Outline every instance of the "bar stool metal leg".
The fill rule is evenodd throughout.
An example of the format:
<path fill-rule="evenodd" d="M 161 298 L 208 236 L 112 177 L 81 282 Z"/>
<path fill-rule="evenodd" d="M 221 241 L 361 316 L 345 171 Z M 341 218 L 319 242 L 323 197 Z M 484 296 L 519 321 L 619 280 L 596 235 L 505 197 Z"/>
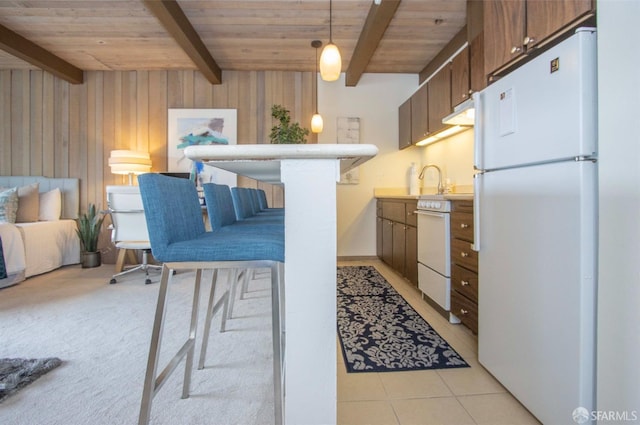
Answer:
<path fill-rule="evenodd" d="M 281 285 L 282 279 L 282 275 L 279 271 L 279 263 L 273 263 L 271 267 L 272 312 L 272 325 L 274 386 L 274 403 L 275 425 L 283 425 L 284 401 L 283 373 L 284 349 L 284 345 L 281 318 L 283 306 L 281 303 L 282 290 Z"/>
<path fill-rule="evenodd" d="M 224 332 L 225 330 L 229 301 L 229 291 L 225 292 L 218 302 L 214 304 L 215 292 L 215 288 L 217 281 L 218 273 L 218 269 L 214 269 L 211 285 L 210 295 L 208 303 L 207 313 L 205 321 L 203 339 L 198 366 L 198 369 L 203 369 L 207 350 L 212 318 L 219 309 L 223 308 L 221 323 L 220 332 Z"/>
<path fill-rule="evenodd" d="M 163 268 L 162 273 L 158 299 L 155 316 L 145 378 L 140 412 L 139 417 L 139 425 L 145 425 L 149 422 L 152 400 L 158 389 L 155 378 L 157 373 L 158 360 L 161 343 L 162 331 L 162 327 L 166 310 L 166 301 L 168 288 L 168 284 L 172 271 L 165 265 Z"/>
<path fill-rule="evenodd" d="M 201 274 L 202 270 L 197 268 L 190 326 L 189 337 L 179 350 L 168 363 L 159 375 L 157 374 L 163 327 L 166 309 L 167 296 L 170 278 L 173 274 L 173 267 L 166 263 L 163 266 L 157 306 L 155 315 L 143 392 L 138 424 L 145 425 L 149 422 L 153 398 L 162 387 L 168 378 L 186 355 L 185 373 L 182 398 L 187 398 L 189 394 L 196 334 Z"/>

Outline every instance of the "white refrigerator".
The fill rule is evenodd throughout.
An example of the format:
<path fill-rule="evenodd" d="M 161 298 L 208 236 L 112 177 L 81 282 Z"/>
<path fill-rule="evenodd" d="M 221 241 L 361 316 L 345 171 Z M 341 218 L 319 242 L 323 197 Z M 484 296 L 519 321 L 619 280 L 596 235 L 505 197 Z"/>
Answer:
<path fill-rule="evenodd" d="M 544 424 L 566 424 L 589 421 L 584 414 L 595 409 L 596 268 L 597 184 L 597 99 L 596 34 L 594 29 L 581 28 L 570 37 L 476 94 L 475 166 L 478 170 L 475 180 L 475 248 L 479 253 L 479 361 L 532 413 Z"/>

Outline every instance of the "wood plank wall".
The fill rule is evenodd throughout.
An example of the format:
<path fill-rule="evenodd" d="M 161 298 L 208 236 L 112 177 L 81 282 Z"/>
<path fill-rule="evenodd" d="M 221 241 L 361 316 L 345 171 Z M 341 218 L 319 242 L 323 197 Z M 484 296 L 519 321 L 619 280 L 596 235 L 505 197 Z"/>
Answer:
<path fill-rule="evenodd" d="M 271 104 L 281 104 L 291 111 L 292 119 L 308 129 L 313 112 L 312 93 L 313 72 L 256 71 L 223 72 L 223 85 L 211 85 L 196 71 L 86 71 L 83 85 L 70 84 L 46 72 L 35 70 L 0 70 L 0 175 L 29 175 L 53 177 L 72 177 L 80 179 L 82 211 L 89 202 L 105 207 L 105 185 L 127 183 L 123 176 L 111 174 L 108 162 L 110 151 L 116 149 L 131 149 L 151 152 L 153 171 L 167 171 L 167 108 L 236 108 L 238 120 L 238 143 L 269 143 L 269 132 L 273 124 L 270 112 Z M 282 188 L 260 183 L 241 177 L 238 185 L 266 188 L 271 206 L 280 207 L 283 203 Z M 307 143 L 317 143 L 317 136 L 310 133 Z"/>

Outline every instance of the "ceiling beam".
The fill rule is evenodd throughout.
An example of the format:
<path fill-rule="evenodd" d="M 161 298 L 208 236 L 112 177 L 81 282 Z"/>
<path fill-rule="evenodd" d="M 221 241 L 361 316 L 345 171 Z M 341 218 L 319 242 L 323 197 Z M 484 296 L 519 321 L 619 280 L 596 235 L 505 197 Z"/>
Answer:
<path fill-rule="evenodd" d="M 158 19 L 179 45 L 191 59 L 200 71 L 211 84 L 221 84 L 222 80 L 221 75 L 221 70 L 182 10 L 175 0 L 144 0 L 145 5 Z"/>
<path fill-rule="evenodd" d="M 82 84 L 84 75 L 82 70 L 78 68 L 31 41 L 18 34 L 2 25 L 0 25 L 0 48 L 5 51 L 50 73 L 73 84 Z"/>
<path fill-rule="evenodd" d="M 382 38 L 398 7 L 401 0 L 382 0 L 379 5 L 372 3 L 369 12 L 350 61 L 349 67 L 346 72 L 346 86 L 356 86 L 359 80 L 366 69 Z"/>

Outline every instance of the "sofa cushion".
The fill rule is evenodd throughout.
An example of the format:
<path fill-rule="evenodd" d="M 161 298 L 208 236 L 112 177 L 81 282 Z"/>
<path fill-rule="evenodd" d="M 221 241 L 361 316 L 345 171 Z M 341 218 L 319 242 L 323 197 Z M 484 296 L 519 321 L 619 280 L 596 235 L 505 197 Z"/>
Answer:
<path fill-rule="evenodd" d="M 22 223 L 37 222 L 39 218 L 39 183 L 34 183 L 29 185 L 18 188 L 18 208 L 16 218 L 16 223 Z"/>
<path fill-rule="evenodd" d="M 18 206 L 18 197 L 17 188 L 13 188 L 7 189 L 0 191 L 0 222 L 15 223 Z"/>

